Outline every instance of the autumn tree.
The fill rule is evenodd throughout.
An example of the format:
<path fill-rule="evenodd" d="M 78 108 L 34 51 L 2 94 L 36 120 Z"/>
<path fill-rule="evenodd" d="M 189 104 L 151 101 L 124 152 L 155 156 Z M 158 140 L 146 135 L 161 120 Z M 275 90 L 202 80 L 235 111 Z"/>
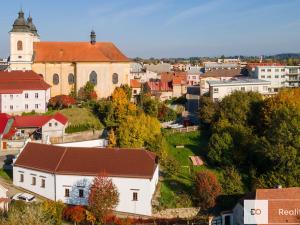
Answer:
<path fill-rule="evenodd" d="M 41 204 L 42 209 L 44 213 L 47 217 L 51 218 L 52 221 L 54 221 L 54 223 L 58 225 L 62 224 L 62 220 L 63 212 L 66 206 L 65 205 L 62 201 L 56 201 L 46 200 L 48 201 L 43 201 Z"/>
<path fill-rule="evenodd" d="M 82 206 L 73 206 L 65 208 L 64 212 L 64 216 L 66 219 L 71 221 L 74 222 L 75 225 L 79 223 L 80 223 L 85 220 L 86 214 L 85 208 Z"/>
<path fill-rule="evenodd" d="M 198 198 L 199 206 L 203 209 L 205 210 L 210 208 L 214 206 L 216 201 L 217 196 L 221 193 L 221 187 L 216 177 L 212 172 L 205 170 L 206 171 L 201 171 L 197 173 L 196 178 L 196 193 Z"/>
<path fill-rule="evenodd" d="M 79 99 L 86 101 L 89 100 L 93 100 L 93 101 L 97 99 L 97 95 L 94 89 L 95 87 L 95 85 L 88 81 L 79 91 L 78 95 Z"/>
<path fill-rule="evenodd" d="M 117 133 L 117 137 L 118 143 L 120 147 L 127 147 L 138 148 L 145 147 L 149 142 L 154 141 L 156 136 L 161 134 L 160 125 L 159 121 L 157 119 L 144 114 L 144 113 L 139 114 L 141 115 L 135 116 L 129 116 L 125 117 L 123 121 L 121 122 Z"/>
<path fill-rule="evenodd" d="M 76 103 L 76 100 L 72 97 L 68 95 L 60 95 L 50 98 L 49 103 L 48 101 L 48 106 L 54 109 L 60 109 L 67 108 Z"/>
<path fill-rule="evenodd" d="M 111 129 L 108 134 L 108 145 L 109 147 L 113 147 L 116 146 L 117 142 L 115 133 L 113 129 Z"/>
<path fill-rule="evenodd" d="M 105 174 L 100 174 L 94 178 L 93 182 L 90 188 L 90 192 L 88 200 L 89 205 L 88 207 L 90 212 L 95 216 L 97 220 L 103 223 L 105 219 L 105 217 L 111 213 L 112 211 L 117 205 L 119 201 L 119 194 L 115 185 L 113 184 L 112 179 L 108 178 Z"/>

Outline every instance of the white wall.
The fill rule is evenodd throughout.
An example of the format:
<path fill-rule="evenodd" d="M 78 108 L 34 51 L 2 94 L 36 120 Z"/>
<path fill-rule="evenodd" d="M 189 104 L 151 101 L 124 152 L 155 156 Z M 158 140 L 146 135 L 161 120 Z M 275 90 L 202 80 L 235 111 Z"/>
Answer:
<path fill-rule="evenodd" d="M 89 188 L 94 178 L 93 176 L 60 175 L 59 174 L 55 176 L 51 174 L 17 167 L 13 167 L 13 184 L 50 199 L 53 200 L 61 200 L 68 204 L 87 205 L 88 201 Z M 157 166 L 152 179 L 126 178 L 112 177 L 112 181 L 116 186 L 119 193 L 119 203 L 116 210 L 122 212 L 126 212 L 144 215 L 152 215 L 152 197 L 155 191 L 159 176 L 159 166 Z M 79 189 L 84 189 L 84 198 L 79 198 Z M 133 201 L 133 192 L 138 192 L 138 201 Z M 31 184 L 33 175 L 37 178 L 37 182 L 35 186 Z M 44 177 L 46 184 L 45 188 L 41 188 L 41 180 Z M 65 190 L 67 187 L 70 191 L 70 197 L 65 197 Z M 20 182 L 20 174 L 24 173 L 24 182 Z"/>
<path fill-rule="evenodd" d="M 43 113 L 47 111 L 47 104 L 49 100 L 50 96 L 50 89 L 46 90 L 26 90 L 21 93 L 15 94 L 1 94 L 0 97 L 0 112 L 2 113 L 15 114 L 20 114 L 23 112 L 30 112 L 33 110 L 37 112 Z M 38 94 L 38 98 L 35 97 L 36 92 Z M 28 98 L 24 98 L 26 94 L 28 94 Z M 28 108 L 26 109 L 25 105 L 28 105 Z M 13 106 L 13 109 L 10 109 L 10 106 Z M 38 108 L 36 108 L 36 103 L 38 106 Z"/>
<path fill-rule="evenodd" d="M 55 190 L 54 186 L 55 180 L 55 176 L 52 174 L 38 171 L 29 169 L 22 168 L 15 166 L 13 168 L 13 183 L 14 185 L 25 189 L 45 197 L 52 200 L 55 200 Z M 24 181 L 20 183 L 20 174 L 24 173 Z M 45 179 L 45 188 L 41 187 L 41 179 Z M 32 177 L 36 177 L 36 185 L 32 185 Z"/>
<path fill-rule="evenodd" d="M 280 88 L 285 86 L 285 82 L 287 78 L 286 74 L 286 70 L 284 66 L 258 66 L 260 67 L 256 67 L 255 70 L 254 77 L 263 80 L 270 81 L 271 83 L 271 88 Z"/>
<path fill-rule="evenodd" d="M 43 143 L 46 143 L 47 139 L 50 138 L 59 137 L 63 138 L 64 132 L 65 134 L 65 129 L 67 125 L 67 124 L 65 125 L 54 119 L 50 119 L 42 128 L 42 137 Z M 51 127 L 50 125 L 51 122 Z"/>

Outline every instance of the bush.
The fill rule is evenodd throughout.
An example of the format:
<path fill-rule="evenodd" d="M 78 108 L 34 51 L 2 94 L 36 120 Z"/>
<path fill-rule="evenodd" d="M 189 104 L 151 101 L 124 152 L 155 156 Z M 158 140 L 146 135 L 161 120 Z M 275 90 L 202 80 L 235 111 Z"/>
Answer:
<path fill-rule="evenodd" d="M 48 107 L 51 107 L 53 109 L 60 109 L 67 108 L 76 103 L 76 101 L 73 97 L 66 95 L 60 95 L 50 98 L 49 102 L 48 103 Z"/>
<path fill-rule="evenodd" d="M 178 161 L 174 158 L 170 156 L 163 162 L 163 166 L 167 175 L 171 177 L 172 176 L 178 174 L 180 169 L 180 165 Z"/>
<path fill-rule="evenodd" d="M 90 124 L 86 123 L 88 124 L 69 125 L 66 129 L 65 132 L 68 133 L 73 133 L 85 131 L 89 130 L 94 128 L 94 126 Z"/>
<path fill-rule="evenodd" d="M 72 206 L 65 208 L 63 212 L 64 217 L 66 220 L 74 222 L 76 225 L 76 223 L 80 223 L 84 221 L 86 217 L 86 211 L 84 207 L 82 206 Z"/>

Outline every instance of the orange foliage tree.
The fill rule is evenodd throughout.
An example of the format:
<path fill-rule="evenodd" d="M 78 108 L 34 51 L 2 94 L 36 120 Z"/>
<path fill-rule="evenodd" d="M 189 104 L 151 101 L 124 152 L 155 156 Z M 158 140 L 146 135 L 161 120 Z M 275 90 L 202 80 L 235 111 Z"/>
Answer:
<path fill-rule="evenodd" d="M 119 194 L 116 187 L 113 183 L 111 179 L 109 178 L 104 174 L 99 174 L 99 175 L 95 177 L 92 184 L 90 188 L 90 192 L 88 200 L 89 206 L 89 211 L 95 216 L 97 220 L 103 223 L 104 223 L 106 216 L 111 215 L 112 211 L 117 205 L 119 201 Z"/>

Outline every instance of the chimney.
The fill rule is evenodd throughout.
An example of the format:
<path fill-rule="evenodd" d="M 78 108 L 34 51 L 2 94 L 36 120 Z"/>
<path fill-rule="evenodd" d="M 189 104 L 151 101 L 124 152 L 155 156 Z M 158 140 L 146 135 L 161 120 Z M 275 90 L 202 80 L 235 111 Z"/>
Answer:
<path fill-rule="evenodd" d="M 93 45 L 97 44 L 96 43 L 96 35 L 94 30 L 92 30 L 90 36 L 90 43 Z"/>

